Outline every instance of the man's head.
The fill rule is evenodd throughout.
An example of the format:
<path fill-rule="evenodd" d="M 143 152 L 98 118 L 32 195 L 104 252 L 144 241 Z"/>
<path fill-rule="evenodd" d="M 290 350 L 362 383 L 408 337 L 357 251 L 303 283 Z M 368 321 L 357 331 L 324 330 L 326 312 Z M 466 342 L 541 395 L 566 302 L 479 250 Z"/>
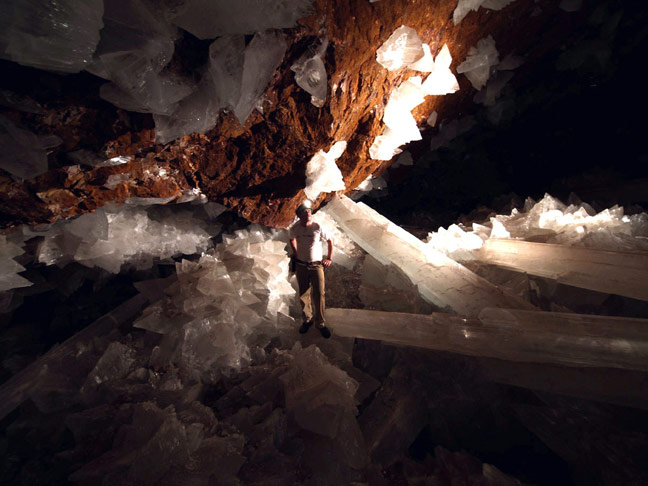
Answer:
<path fill-rule="evenodd" d="M 306 200 L 297 208 L 296 213 L 302 223 L 310 221 L 312 214 L 312 203 L 308 200 Z"/>

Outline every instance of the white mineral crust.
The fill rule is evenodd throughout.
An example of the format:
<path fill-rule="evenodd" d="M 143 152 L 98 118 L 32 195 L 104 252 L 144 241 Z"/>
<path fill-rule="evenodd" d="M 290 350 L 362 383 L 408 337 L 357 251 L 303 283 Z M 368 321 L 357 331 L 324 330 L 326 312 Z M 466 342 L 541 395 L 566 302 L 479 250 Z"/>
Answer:
<path fill-rule="evenodd" d="M 391 71 L 407 67 L 423 58 L 425 53 L 420 38 L 415 30 L 402 24 L 392 34 L 377 51 L 376 56 L 377 62 L 387 69 Z"/>
<path fill-rule="evenodd" d="M 315 154 L 308 163 L 306 169 L 306 186 L 304 191 L 308 199 L 315 201 L 321 192 L 332 192 L 346 189 L 342 174 L 337 166 L 335 161 L 345 152 L 347 141 L 337 141 L 327 153 L 322 150 Z"/>
<path fill-rule="evenodd" d="M 526 309 L 534 309 L 531 304 L 505 292 L 470 271 L 441 253 L 430 249 L 427 245 L 403 229 L 395 225 L 367 206 L 361 203 L 357 204 L 343 196 L 335 199 L 327 205 L 327 211 L 354 241 L 366 251 L 385 265 L 392 263 L 402 270 L 418 287 L 421 294 L 425 300 L 441 308 L 450 308 L 457 313 L 476 316 L 484 307 L 512 307 Z"/>
<path fill-rule="evenodd" d="M 648 320 L 641 319 L 494 308 L 483 308 L 478 317 L 467 317 L 441 313 L 425 315 L 352 309 L 327 309 L 328 324 L 337 335 L 380 340 L 396 344 L 422 347 L 468 355 L 488 357 L 513 361 L 547 363 L 581 367 L 608 367 L 648 371 Z"/>

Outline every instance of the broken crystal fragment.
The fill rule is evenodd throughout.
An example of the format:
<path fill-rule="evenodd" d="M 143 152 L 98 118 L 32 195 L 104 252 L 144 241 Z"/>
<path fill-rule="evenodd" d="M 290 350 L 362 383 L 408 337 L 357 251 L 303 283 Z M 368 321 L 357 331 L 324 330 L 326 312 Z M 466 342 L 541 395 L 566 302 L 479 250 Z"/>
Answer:
<path fill-rule="evenodd" d="M 354 241 L 383 264 L 392 263 L 402 270 L 417 286 L 424 299 L 441 308 L 450 308 L 459 314 L 476 315 L 485 307 L 515 307 L 525 309 L 534 309 L 531 304 L 503 291 L 439 252 L 433 251 L 424 243 L 409 233 L 395 225 L 362 203 L 356 203 L 343 196 L 336 198 L 328 204 L 327 211 Z"/>
<path fill-rule="evenodd" d="M 337 166 L 335 162 L 343 153 L 346 148 L 346 141 L 337 141 L 328 152 L 321 150 L 311 158 L 307 165 L 306 172 L 306 186 L 304 191 L 308 199 L 315 201 L 321 192 L 332 192 L 346 189 L 342 174 Z"/>
<path fill-rule="evenodd" d="M 379 64 L 391 71 L 406 67 L 423 58 L 425 53 L 423 49 L 421 40 L 415 30 L 402 24 L 392 34 L 382 45 L 376 52 L 376 59 Z"/>
<path fill-rule="evenodd" d="M 478 41 L 477 45 L 470 48 L 466 60 L 458 66 L 457 72 L 465 74 L 475 89 L 479 90 L 485 85 L 489 78 L 491 68 L 499 63 L 499 55 L 494 40 L 491 35 Z"/>
<path fill-rule="evenodd" d="M 60 0 L 56 2 L 44 2 L 37 0 L 7 0 L 0 3 L 0 57 L 16 62 L 23 65 L 56 72 L 73 73 L 79 72 L 88 66 L 99 40 L 99 32 L 103 26 L 102 18 L 104 7 L 102 0 L 77 1 L 73 0 Z"/>
<path fill-rule="evenodd" d="M 606 367 L 648 371 L 648 323 L 646 319 L 641 319 L 494 308 L 485 308 L 478 317 L 470 318 L 443 313 L 424 315 L 351 309 L 327 309 L 328 323 L 336 335 L 380 340 L 397 344 L 422 347 L 468 355 L 488 357 L 512 361 L 547 363 L 579 367 Z"/>

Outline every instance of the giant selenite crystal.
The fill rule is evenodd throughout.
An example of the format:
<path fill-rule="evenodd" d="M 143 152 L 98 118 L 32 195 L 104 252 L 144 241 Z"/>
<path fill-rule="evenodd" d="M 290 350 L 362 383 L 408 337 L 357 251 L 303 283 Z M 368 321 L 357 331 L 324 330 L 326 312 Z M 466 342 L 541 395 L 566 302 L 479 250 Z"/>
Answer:
<path fill-rule="evenodd" d="M 335 162 L 343 153 L 346 148 L 346 141 L 339 141 L 334 144 L 328 152 L 321 150 L 311 158 L 307 165 L 306 172 L 306 186 L 304 190 L 307 197 L 311 200 L 315 200 L 321 192 L 332 192 L 346 189 L 342 174 L 337 166 Z"/>
<path fill-rule="evenodd" d="M 531 304 L 505 292 L 476 275 L 440 252 L 432 251 L 421 241 L 362 203 L 355 203 L 345 196 L 334 199 L 327 207 L 327 211 L 336 221 L 362 248 L 384 264 L 392 263 L 398 267 L 417 285 L 422 296 L 429 302 L 441 308 L 449 307 L 457 313 L 475 316 L 485 307 L 511 307 L 525 309 L 534 309 Z"/>
<path fill-rule="evenodd" d="M 648 252 L 618 252 L 523 241 L 510 239 L 489 239 L 474 255 L 480 261 L 505 267 L 513 270 L 556 280 L 557 282 L 610 294 L 615 294 L 648 301 Z"/>
<path fill-rule="evenodd" d="M 103 0 L 50 0 L 46 2 L 39 0 L 3 0 L 0 4 L 0 58 L 7 59 L 23 65 L 51 71 L 70 73 L 79 72 L 88 66 L 99 40 L 99 32 L 103 26 L 102 17 L 104 10 Z"/>
<path fill-rule="evenodd" d="M 311 103 L 316 107 L 321 108 L 326 100 L 327 88 L 327 75 L 324 63 L 321 57 L 325 54 L 328 43 L 328 38 L 319 39 L 291 66 L 291 70 L 295 72 L 295 80 L 300 87 L 308 92 L 311 96 Z"/>
<path fill-rule="evenodd" d="M 617 368 L 648 371 L 648 320 L 641 319 L 494 308 L 486 308 L 475 318 L 439 313 L 424 315 L 351 309 L 327 309 L 327 322 L 337 335 L 380 340 L 392 343 L 448 351 L 465 355 L 489 357 L 513 361 L 547 363 L 575 366 Z"/>
<path fill-rule="evenodd" d="M 421 40 L 416 31 L 412 28 L 401 24 L 376 52 L 376 58 L 377 62 L 390 71 L 396 70 L 410 65 L 423 58 L 425 53 L 423 49 Z"/>
<path fill-rule="evenodd" d="M 491 67 L 499 64 L 499 55 L 494 40 L 491 35 L 478 41 L 477 45 L 470 48 L 466 60 L 457 67 L 457 72 L 465 74 L 475 89 L 479 90 L 485 85 L 489 78 Z"/>

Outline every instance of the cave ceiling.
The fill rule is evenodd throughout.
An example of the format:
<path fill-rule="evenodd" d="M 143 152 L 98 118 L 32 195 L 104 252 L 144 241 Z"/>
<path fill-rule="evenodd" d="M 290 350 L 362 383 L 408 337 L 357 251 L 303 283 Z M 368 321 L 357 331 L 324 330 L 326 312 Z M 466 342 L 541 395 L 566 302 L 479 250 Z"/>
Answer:
<path fill-rule="evenodd" d="M 116 107 L 98 97 L 103 80 L 88 73 L 58 74 L 2 61 L 2 88 L 37 101 L 44 108 L 38 114 L 0 106 L 2 116 L 38 135 L 57 135 L 63 142 L 48 151 L 49 171 L 32 179 L 20 180 L 0 169 L 0 224 L 5 231 L 18 225 L 48 223 L 94 210 L 110 201 L 120 203 L 131 197 L 177 199 L 193 189 L 233 210 L 248 220 L 282 228 L 292 221 L 294 209 L 304 200 L 306 163 L 320 150 L 328 151 L 336 141 L 347 141 L 347 149 L 337 162 L 349 192 L 369 176 L 382 174 L 393 161 L 371 160 L 368 148 L 383 129 L 381 117 L 391 91 L 416 72 L 406 69 L 389 71 L 376 62 L 376 49 L 401 25 L 412 27 L 435 54 L 447 43 L 452 55 L 452 72 L 466 58 L 469 48 L 488 35 L 494 37 L 501 59 L 510 54 L 524 57 L 524 64 L 517 69 L 511 83 L 519 92 L 538 85 L 548 67 L 547 57 L 582 38 L 597 2 L 585 2 L 579 11 L 567 12 L 555 1 L 517 0 L 498 12 L 482 8 L 471 12 L 456 26 L 452 18 L 457 0 L 384 0 L 371 3 L 364 0 L 315 0 L 313 13 L 299 20 L 296 27 L 284 31 L 289 46 L 262 99 L 262 113 L 255 109 L 243 126 L 231 112 L 222 113 L 216 126 L 204 134 L 192 134 L 164 144 L 156 142 L 152 115 L 130 112 Z M 290 67 L 323 32 L 329 37 L 323 60 L 328 74 L 328 97 L 321 109 L 310 103 L 310 95 L 298 86 Z M 480 109 L 473 100 L 475 90 L 465 76 L 457 75 L 460 91 L 446 96 L 430 96 L 412 112 L 421 128 L 434 110 L 442 120 L 454 120 Z M 181 30 L 168 68 L 183 76 L 194 76 L 206 59 L 209 43 Z M 108 167 L 91 167 L 74 163 L 68 154 L 84 149 L 104 158 L 131 156 L 126 164 Z M 429 150 L 430 140 L 439 128 L 423 129 L 423 140 L 407 147 L 415 155 Z M 111 188 L 105 186 L 109 175 L 128 174 L 124 181 Z M 321 194 L 315 204 L 321 205 L 329 195 Z"/>

